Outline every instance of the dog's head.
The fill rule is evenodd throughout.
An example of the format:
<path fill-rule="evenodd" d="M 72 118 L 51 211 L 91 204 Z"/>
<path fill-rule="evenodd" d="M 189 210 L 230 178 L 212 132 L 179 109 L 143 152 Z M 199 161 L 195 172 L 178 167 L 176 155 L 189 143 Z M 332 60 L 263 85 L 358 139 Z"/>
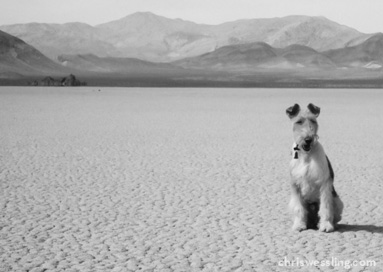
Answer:
<path fill-rule="evenodd" d="M 316 142 L 318 137 L 317 134 L 318 129 L 317 118 L 320 113 L 320 108 L 310 103 L 305 111 L 301 111 L 300 106 L 296 104 L 286 109 L 286 113 L 288 117 L 289 117 L 293 124 L 293 131 L 295 143 L 303 149 L 304 151 L 309 152 L 313 146 Z"/>

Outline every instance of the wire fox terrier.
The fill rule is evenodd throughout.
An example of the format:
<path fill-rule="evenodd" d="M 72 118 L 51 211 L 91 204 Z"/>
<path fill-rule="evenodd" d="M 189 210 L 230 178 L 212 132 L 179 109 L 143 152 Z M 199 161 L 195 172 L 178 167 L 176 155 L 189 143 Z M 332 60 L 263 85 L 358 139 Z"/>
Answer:
<path fill-rule="evenodd" d="M 310 103 L 305 111 L 301 111 L 300 106 L 296 104 L 285 111 L 292 122 L 293 126 L 294 143 L 292 149 L 292 159 L 290 163 L 290 169 L 292 193 L 289 207 L 294 216 L 293 230 L 301 231 L 310 228 L 319 228 L 320 231 L 327 232 L 332 232 L 341 218 L 343 208 L 343 204 L 335 190 L 333 185 L 334 179 L 334 173 L 330 162 L 318 140 L 318 125 L 316 120 L 320 112 L 320 108 Z"/>

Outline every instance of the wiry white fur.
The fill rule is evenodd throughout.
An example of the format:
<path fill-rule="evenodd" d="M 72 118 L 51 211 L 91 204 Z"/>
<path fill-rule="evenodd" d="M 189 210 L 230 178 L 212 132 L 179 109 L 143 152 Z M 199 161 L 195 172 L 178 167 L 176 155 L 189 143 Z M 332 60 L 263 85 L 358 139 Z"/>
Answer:
<path fill-rule="evenodd" d="M 302 196 L 305 201 L 319 201 L 320 190 L 321 186 L 330 178 L 330 174 L 326 157 L 324 150 L 321 144 L 317 142 L 310 151 L 310 155 L 303 152 L 298 152 L 298 159 L 291 158 L 290 167 L 290 171 L 291 177 L 294 182 L 300 189 Z"/>

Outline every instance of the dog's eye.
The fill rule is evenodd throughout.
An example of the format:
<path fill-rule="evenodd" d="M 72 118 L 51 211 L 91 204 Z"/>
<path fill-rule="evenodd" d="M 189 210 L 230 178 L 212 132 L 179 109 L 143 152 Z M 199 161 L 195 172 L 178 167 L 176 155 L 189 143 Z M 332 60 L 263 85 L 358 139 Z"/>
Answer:
<path fill-rule="evenodd" d="M 296 122 L 296 124 L 301 125 L 304 123 L 302 122 L 304 121 L 300 120 Z"/>

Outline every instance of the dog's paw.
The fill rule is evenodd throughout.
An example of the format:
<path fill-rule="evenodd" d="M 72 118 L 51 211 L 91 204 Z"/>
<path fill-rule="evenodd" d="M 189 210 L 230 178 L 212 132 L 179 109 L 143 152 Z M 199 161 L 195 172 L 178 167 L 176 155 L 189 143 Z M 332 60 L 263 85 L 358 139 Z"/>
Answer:
<path fill-rule="evenodd" d="M 324 221 L 326 222 L 321 222 L 320 225 L 319 230 L 323 232 L 330 232 L 334 231 L 334 227 L 333 224 L 332 224 L 328 221 Z"/>
<path fill-rule="evenodd" d="M 307 229 L 307 227 L 305 223 L 303 222 L 295 222 L 292 228 L 293 231 L 297 231 L 299 232 Z"/>

